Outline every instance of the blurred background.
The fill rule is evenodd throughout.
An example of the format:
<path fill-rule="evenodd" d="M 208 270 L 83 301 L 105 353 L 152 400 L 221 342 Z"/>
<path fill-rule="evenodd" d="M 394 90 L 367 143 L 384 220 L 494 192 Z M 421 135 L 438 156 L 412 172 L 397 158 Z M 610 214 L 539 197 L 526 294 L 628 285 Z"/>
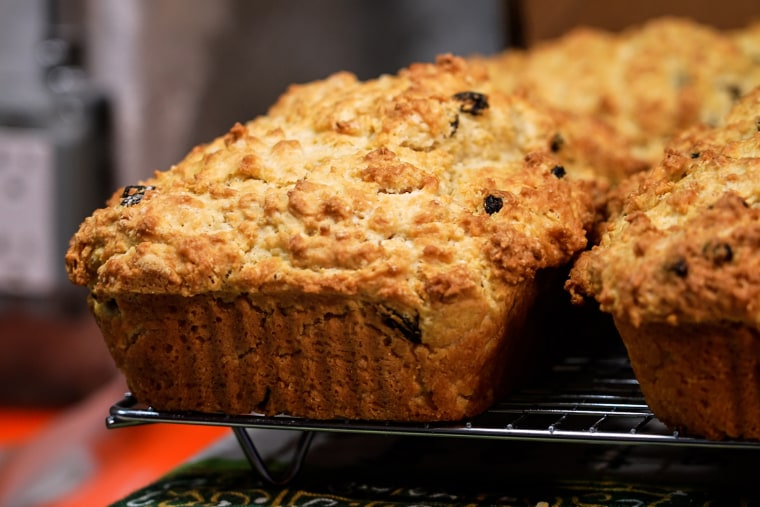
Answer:
<path fill-rule="evenodd" d="M 334 0 L 315 2 L 283 0 L 0 0 L 0 409 L 0 454 L 0 482 L 12 449 L 25 442 L 68 407 L 79 407 L 101 388 L 119 380 L 85 303 L 86 293 L 68 283 L 62 262 L 68 241 L 80 223 L 117 188 L 133 183 L 180 160 L 193 146 L 225 133 L 232 125 L 264 113 L 289 84 L 323 78 L 336 71 L 348 70 L 365 79 L 392 72 L 414 61 L 432 61 L 438 53 L 489 54 L 515 46 L 527 46 L 558 35 L 579 23 L 617 29 L 663 14 L 685 15 L 720 28 L 741 27 L 759 11 L 754 1 L 640 1 L 635 4 L 597 0 L 476 0 L 385 0 L 381 2 Z M 101 428 L 110 397 L 93 406 L 95 426 Z"/>
<path fill-rule="evenodd" d="M 193 146 L 225 133 L 234 124 L 264 113 L 289 84 L 323 78 L 338 70 L 350 70 L 363 79 L 394 72 L 414 60 L 432 60 L 437 53 L 448 51 L 465 54 L 494 52 L 506 47 L 506 7 L 501 0 L 480 0 L 475 6 L 451 0 L 364 2 L 330 0 L 321 2 L 218 0 L 0 0 L 0 333 L 3 337 L 0 356 L 8 359 L 0 371 L 0 399 L 15 403 L 70 402 L 110 373 L 103 365 L 104 350 L 90 328 L 70 323 L 84 308 L 85 294 L 67 282 L 63 266 L 65 248 L 80 222 L 118 187 L 134 183 L 180 160 Z M 39 369 L 38 382 L 18 382 L 19 377 Z M 64 364 L 70 355 L 80 365 L 73 372 Z M 37 368 L 50 355 L 55 361 Z M 52 317 L 55 326 L 39 325 Z"/>
<path fill-rule="evenodd" d="M 151 481 L 227 431 L 219 428 L 143 427 L 107 433 L 104 423 L 110 405 L 120 399 L 126 389 L 87 310 L 86 291 L 67 282 L 63 259 L 69 240 L 82 220 L 118 188 L 136 182 L 180 160 L 193 146 L 225 133 L 234 124 L 264 113 L 289 84 L 323 78 L 336 71 L 350 70 L 363 79 L 394 72 L 412 61 L 433 60 L 438 53 L 492 53 L 508 46 L 508 6 L 501 0 L 480 0 L 476 3 L 442 0 L 364 2 L 333 0 L 319 2 L 224 0 L 0 0 L 0 506 L 102 505 Z"/>

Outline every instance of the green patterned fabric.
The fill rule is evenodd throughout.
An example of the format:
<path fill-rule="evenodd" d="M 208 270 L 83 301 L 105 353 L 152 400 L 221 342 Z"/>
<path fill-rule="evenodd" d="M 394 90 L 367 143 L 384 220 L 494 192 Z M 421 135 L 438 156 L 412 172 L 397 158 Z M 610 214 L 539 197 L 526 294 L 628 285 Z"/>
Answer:
<path fill-rule="evenodd" d="M 738 450 L 612 445 L 585 445 L 494 441 L 471 439 L 336 435 L 314 443 L 299 474 L 285 486 L 273 486 L 263 481 L 244 458 L 235 441 L 227 442 L 227 451 L 208 453 L 113 505 L 121 507 L 213 506 L 217 507 L 268 506 L 458 506 L 463 505 L 538 506 L 701 506 L 760 505 L 759 455 L 753 450 Z M 276 463 L 287 463 L 294 449 L 291 443 L 273 453 L 275 475 L 278 471 Z"/>
<path fill-rule="evenodd" d="M 419 506 L 424 505 L 440 507 L 468 505 L 529 506 L 540 505 L 542 501 L 548 506 L 685 506 L 710 505 L 715 499 L 703 493 L 665 487 L 592 481 L 558 481 L 551 484 L 536 483 L 507 485 L 501 490 L 470 491 L 455 484 L 442 485 L 438 488 L 412 486 L 381 481 L 376 482 L 354 481 L 347 477 L 339 477 L 314 474 L 300 478 L 288 486 L 278 487 L 264 484 L 246 462 L 209 460 L 184 468 L 114 504 L 118 507 L 168 506 L 228 507 L 259 506 L 327 506 L 344 507 L 379 506 Z M 741 505 L 741 498 L 721 499 L 737 505 Z"/>

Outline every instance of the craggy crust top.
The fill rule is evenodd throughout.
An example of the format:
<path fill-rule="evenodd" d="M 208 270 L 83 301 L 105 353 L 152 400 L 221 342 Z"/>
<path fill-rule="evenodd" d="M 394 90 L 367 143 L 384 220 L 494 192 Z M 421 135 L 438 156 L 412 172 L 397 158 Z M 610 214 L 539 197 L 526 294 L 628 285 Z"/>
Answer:
<path fill-rule="evenodd" d="M 545 42 L 525 51 L 510 50 L 485 59 L 498 86 L 505 90 L 525 90 L 531 98 L 543 100 L 556 107 L 577 113 L 593 115 L 607 122 L 632 145 L 632 155 L 652 165 L 658 162 L 669 139 L 679 131 L 700 122 L 714 124 L 727 113 L 734 101 L 760 83 L 760 30 L 755 26 L 733 32 L 721 32 L 685 19 L 664 17 L 615 33 L 592 28 L 580 27 L 555 40 Z"/>
<path fill-rule="evenodd" d="M 236 294 L 319 293 L 395 302 L 400 306 L 415 308 L 458 301 L 481 300 L 496 309 L 511 287 L 530 279 L 539 269 L 566 264 L 586 245 L 586 234 L 594 218 L 591 191 L 598 163 L 619 164 L 618 146 L 603 127 L 576 141 L 571 118 L 536 106 L 523 97 L 494 92 L 483 67 L 446 54 L 432 64 L 415 64 L 397 73 L 361 83 L 350 73 L 339 73 L 319 82 L 291 86 L 266 115 L 234 127 L 225 135 L 192 150 L 181 162 L 132 188 L 116 192 L 105 206 L 86 219 L 72 240 L 65 260 L 70 279 L 102 297 L 120 293 L 197 294 L 201 293 Z"/>
<path fill-rule="evenodd" d="M 567 286 L 577 301 L 587 295 L 595 298 L 604 310 L 638 325 L 643 322 L 692 323 L 729 321 L 760 328 L 760 87 L 742 98 L 717 127 L 694 127 L 674 139 L 663 161 L 651 170 L 635 176 L 618 187 L 616 215 L 606 224 L 601 244 L 581 256 L 573 269 Z"/>

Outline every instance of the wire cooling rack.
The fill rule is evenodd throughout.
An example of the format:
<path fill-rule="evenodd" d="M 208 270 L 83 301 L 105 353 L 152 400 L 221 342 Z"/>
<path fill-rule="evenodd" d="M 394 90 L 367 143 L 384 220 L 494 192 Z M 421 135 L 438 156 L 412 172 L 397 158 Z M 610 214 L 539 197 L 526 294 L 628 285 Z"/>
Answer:
<path fill-rule="evenodd" d="M 105 425 L 110 429 L 144 423 L 169 423 L 226 426 L 232 429 L 249 461 L 264 479 L 275 484 L 284 484 L 297 475 L 315 432 L 330 432 L 471 438 L 479 438 L 617 444 L 647 444 L 725 448 L 754 448 L 760 450 L 760 442 L 738 441 L 714 441 L 682 434 L 669 428 L 654 416 L 644 399 L 625 353 L 603 357 L 565 357 L 541 378 L 496 404 L 479 416 L 456 423 L 408 423 L 338 420 L 323 421 L 285 416 L 237 415 L 161 411 L 142 405 L 129 394 L 112 406 Z M 258 452 L 247 430 L 257 428 L 302 431 L 292 463 L 278 478 L 270 473 Z"/>

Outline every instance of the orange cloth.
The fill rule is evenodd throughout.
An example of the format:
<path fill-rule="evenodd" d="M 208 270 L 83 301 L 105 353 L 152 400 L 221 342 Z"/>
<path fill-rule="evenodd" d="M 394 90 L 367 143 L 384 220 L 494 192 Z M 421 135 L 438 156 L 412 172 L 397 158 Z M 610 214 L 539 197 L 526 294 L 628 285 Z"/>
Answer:
<path fill-rule="evenodd" d="M 155 480 L 192 457 L 229 432 L 229 428 L 167 424 L 150 424 L 111 430 L 106 429 L 105 422 L 111 404 L 119 400 L 124 392 L 123 380 L 118 379 L 86 400 L 65 410 L 33 410 L 0 408 L 0 505 L 19 495 L 30 495 L 33 486 L 38 507 L 62 507 L 86 505 L 106 505 Z M 47 477 L 60 473 L 64 468 L 75 471 L 64 475 L 70 483 L 63 486 L 57 481 L 54 491 L 41 491 L 39 485 L 44 484 Z"/>

